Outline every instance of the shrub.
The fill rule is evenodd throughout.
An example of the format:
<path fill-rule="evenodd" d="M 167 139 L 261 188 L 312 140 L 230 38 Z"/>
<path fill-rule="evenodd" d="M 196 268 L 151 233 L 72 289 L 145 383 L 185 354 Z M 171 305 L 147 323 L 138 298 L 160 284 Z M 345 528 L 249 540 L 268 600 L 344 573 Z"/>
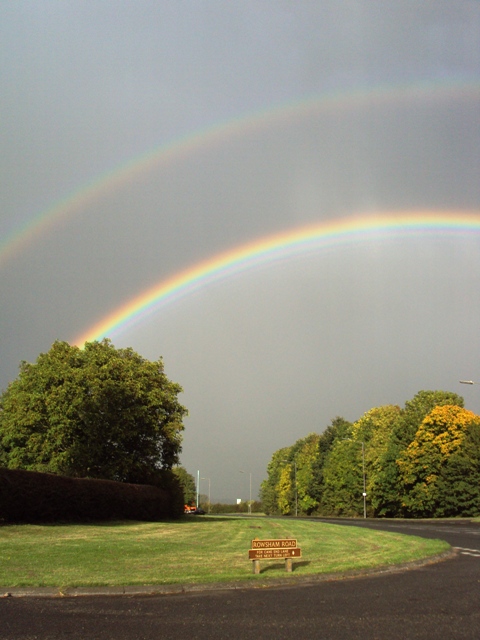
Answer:
<path fill-rule="evenodd" d="M 115 520 L 129 519 L 147 521 L 156 521 L 168 518 L 179 518 L 183 511 L 183 503 L 181 491 L 173 478 L 163 477 L 164 487 L 157 486 L 123 483 L 108 480 L 80 479 L 37 472 L 0 468 L 0 521 L 11 523 L 19 523 Z M 157 483 L 161 482 L 162 478 L 158 476 Z"/>

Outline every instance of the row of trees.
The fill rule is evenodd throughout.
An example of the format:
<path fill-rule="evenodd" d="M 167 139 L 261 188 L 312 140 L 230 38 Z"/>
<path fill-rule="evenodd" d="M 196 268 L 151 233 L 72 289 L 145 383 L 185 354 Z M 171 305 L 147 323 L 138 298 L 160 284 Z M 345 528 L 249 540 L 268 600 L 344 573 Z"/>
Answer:
<path fill-rule="evenodd" d="M 480 514 L 480 417 L 464 408 L 463 398 L 454 393 L 439 391 L 421 391 L 402 408 L 391 405 L 373 408 L 353 424 L 340 417 L 335 418 L 321 435 L 311 434 L 292 445 L 275 452 L 268 466 L 266 479 L 261 485 L 261 497 L 265 512 L 288 514 L 296 513 L 330 515 L 359 516 L 364 512 L 364 482 L 368 516 L 385 517 L 427 517 L 470 516 Z"/>

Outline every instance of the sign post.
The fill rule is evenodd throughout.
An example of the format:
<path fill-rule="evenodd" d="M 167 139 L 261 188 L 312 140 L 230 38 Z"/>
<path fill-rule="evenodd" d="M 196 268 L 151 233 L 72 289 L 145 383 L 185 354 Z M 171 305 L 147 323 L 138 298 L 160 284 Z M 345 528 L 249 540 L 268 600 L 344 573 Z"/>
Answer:
<path fill-rule="evenodd" d="M 249 558 L 253 563 L 253 573 L 260 573 L 260 560 L 266 560 L 285 559 L 285 567 L 287 572 L 291 572 L 293 567 L 292 562 L 292 558 L 297 558 L 301 557 L 301 550 L 297 545 L 297 539 L 274 539 L 262 540 L 256 539 L 251 542 L 252 547 L 249 551 Z"/>

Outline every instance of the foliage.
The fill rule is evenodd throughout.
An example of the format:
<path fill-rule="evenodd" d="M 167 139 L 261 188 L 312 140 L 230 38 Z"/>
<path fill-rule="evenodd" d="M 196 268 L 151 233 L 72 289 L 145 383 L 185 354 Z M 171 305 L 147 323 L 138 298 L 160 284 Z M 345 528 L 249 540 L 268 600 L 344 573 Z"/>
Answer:
<path fill-rule="evenodd" d="M 317 504 L 310 491 L 313 479 L 313 466 L 318 454 L 319 435 L 312 433 L 305 438 L 297 441 L 288 451 L 286 457 L 280 461 L 282 466 L 279 480 L 276 487 L 277 500 L 280 511 L 285 515 L 302 513 L 307 514 L 311 513 Z"/>
<path fill-rule="evenodd" d="M 231 504 L 225 503 L 214 503 L 210 504 L 209 509 L 209 513 L 213 515 L 216 514 L 249 513 L 248 502 L 243 501 L 240 503 Z M 252 500 L 251 505 L 251 513 L 263 513 L 263 507 L 261 501 Z"/>
<path fill-rule="evenodd" d="M 400 410 L 397 406 L 388 405 L 383 407 L 373 408 L 352 425 L 349 432 L 343 431 L 343 437 L 336 440 L 324 465 L 324 490 L 321 503 L 321 510 L 323 514 L 358 516 L 362 515 L 364 511 L 364 503 L 363 494 L 365 481 L 367 496 L 371 493 L 375 486 L 375 479 L 378 472 L 378 457 L 385 450 L 391 430 Z M 369 498 L 369 509 L 371 512 L 371 502 Z"/>
<path fill-rule="evenodd" d="M 335 439 L 345 435 L 352 425 L 340 417 L 336 417 L 321 436 L 313 433 L 305 438 L 298 440 L 293 446 L 283 448 L 275 452 L 267 468 L 267 477 L 261 484 L 261 498 L 265 514 L 291 514 L 296 513 L 309 514 L 317 510 L 320 503 L 323 491 L 323 466 Z"/>
<path fill-rule="evenodd" d="M 90 477 L 137 483 L 156 483 L 161 469 L 169 469 L 177 462 L 181 446 L 182 420 L 187 411 L 176 399 L 182 388 L 165 377 L 162 359 L 151 363 L 130 349 L 117 349 L 106 339 L 101 342 L 86 343 L 83 349 L 56 341 L 48 353 L 40 355 L 35 364 L 22 363 L 19 377 L 11 383 L 0 399 L 0 465 L 11 468 L 48 472 L 74 477 Z"/>
<path fill-rule="evenodd" d="M 312 463 L 312 475 L 309 488 L 309 492 L 318 508 L 323 501 L 324 483 L 324 467 L 329 454 L 336 440 L 346 439 L 350 436 L 352 424 L 341 417 L 337 416 L 319 437 L 317 450 L 317 454 Z"/>
<path fill-rule="evenodd" d="M 475 459 L 475 433 L 472 432 L 469 442 L 470 447 L 466 455 L 460 453 L 468 428 L 479 421 L 479 417 L 472 412 L 457 406 L 436 406 L 424 419 L 413 440 L 399 459 L 398 463 L 405 489 L 403 504 L 409 515 L 435 517 L 445 513 L 444 495 L 450 490 L 449 484 L 457 484 L 468 477 L 464 473 L 466 467 L 478 465 L 479 459 Z M 450 462 L 452 454 L 459 454 L 454 460 Z M 448 500 L 452 501 L 452 495 Z"/>
<path fill-rule="evenodd" d="M 406 402 L 404 411 L 402 413 L 401 420 L 397 422 L 394 432 L 394 436 L 398 442 L 404 445 L 408 445 L 413 439 L 421 423 L 428 414 L 436 407 L 450 405 L 464 408 L 464 399 L 454 392 L 442 391 L 428 391 L 422 390 L 417 393 L 412 400 Z"/>
<path fill-rule="evenodd" d="M 179 518 L 183 512 L 183 503 L 177 500 L 176 485 L 169 476 L 164 480 L 162 488 L 146 485 L 123 483 L 106 480 L 73 478 L 50 474 L 13 469 L 0 468 L 0 521 L 12 523 L 63 522 L 84 522 L 114 520 L 133 520 L 156 521 L 168 518 Z M 171 472 L 163 470 L 162 475 L 170 476 Z"/>
<path fill-rule="evenodd" d="M 331 450 L 324 466 L 324 488 L 320 512 L 325 515 L 336 515 L 353 516 L 360 515 L 363 511 L 363 498 L 362 461 L 359 457 L 359 450 L 358 443 L 351 440 L 336 440 Z"/>
<path fill-rule="evenodd" d="M 441 469 L 437 481 L 438 493 L 441 497 L 437 509 L 438 517 L 462 516 L 466 517 L 478 515 L 480 510 L 480 423 L 476 421 L 467 426 L 461 446 L 450 455 Z"/>
<path fill-rule="evenodd" d="M 367 516 L 419 516 L 474 515 L 480 511 L 480 418 L 463 409 L 463 398 L 453 392 L 437 391 L 420 391 L 401 408 L 393 404 L 372 408 L 353 424 L 340 417 L 335 418 L 321 435 L 312 434 L 274 453 L 267 469 L 267 478 L 262 484 L 262 496 L 265 513 L 294 514 L 298 499 L 298 514 L 318 513 L 324 515 L 361 516 L 364 510 L 363 491 L 365 481 Z"/>
<path fill-rule="evenodd" d="M 267 467 L 267 478 L 261 483 L 260 492 L 260 497 L 264 510 L 267 515 L 277 514 L 281 512 L 278 500 L 278 487 L 285 462 L 290 454 L 291 447 L 287 447 L 278 450 L 273 454 L 270 462 Z"/>
<path fill-rule="evenodd" d="M 179 482 L 181 488 L 183 492 L 183 500 L 184 504 L 190 505 L 195 503 L 196 497 L 196 486 L 194 476 L 187 472 L 185 468 L 181 466 L 177 466 L 173 468 L 173 473 L 177 478 Z"/>
<path fill-rule="evenodd" d="M 464 402 L 462 397 L 452 392 L 442 391 L 428 391 L 422 390 L 406 403 L 392 426 L 390 436 L 382 453 L 380 454 L 375 475 L 373 480 L 371 503 L 377 516 L 392 517 L 405 514 L 405 507 L 402 503 L 402 496 L 404 491 L 403 482 L 397 462 L 401 455 L 413 440 L 418 429 L 424 418 L 437 406 L 453 405 L 463 407 Z"/>
<path fill-rule="evenodd" d="M 393 430 L 401 412 L 400 406 L 392 405 L 386 405 L 381 407 L 373 408 L 355 423 L 352 432 L 352 436 L 358 444 L 357 458 L 361 453 L 361 446 L 363 441 L 364 451 L 368 513 L 374 514 L 382 492 L 382 481 L 378 479 L 383 470 L 381 461 L 387 450 Z"/>
<path fill-rule="evenodd" d="M 284 466 L 282 466 L 280 473 L 280 477 L 276 487 L 277 491 L 277 501 L 280 512 L 284 515 L 288 515 L 292 509 L 291 505 L 295 500 L 295 493 L 294 482 L 292 481 L 293 469 L 293 465 L 288 463 Z"/>
<path fill-rule="evenodd" d="M 309 514 L 317 507 L 318 503 L 315 498 L 311 493 L 311 489 L 314 477 L 314 465 L 318 455 L 318 448 L 320 437 L 316 434 L 312 433 L 303 440 L 298 441 L 294 447 L 294 482 L 296 485 L 298 508 L 299 513 Z"/>

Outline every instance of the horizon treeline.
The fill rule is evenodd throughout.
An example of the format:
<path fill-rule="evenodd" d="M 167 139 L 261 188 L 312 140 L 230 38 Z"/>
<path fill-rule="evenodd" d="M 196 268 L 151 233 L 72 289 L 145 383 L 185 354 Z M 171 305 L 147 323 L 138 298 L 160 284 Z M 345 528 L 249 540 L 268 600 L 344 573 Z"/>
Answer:
<path fill-rule="evenodd" d="M 321 434 L 312 433 L 294 443 L 275 452 L 267 468 L 267 478 L 262 482 L 260 493 L 264 510 L 267 514 L 341 516 L 359 517 L 364 515 L 364 483 L 366 496 L 366 512 L 368 517 L 435 517 L 474 516 L 480 514 L 480 417 L 464 408 L 464 398 L 452 392 L 438 391 L 420 391 L 401 408 L 395 404 L 372 408 L 354 423 L 337 416 Z"/>

